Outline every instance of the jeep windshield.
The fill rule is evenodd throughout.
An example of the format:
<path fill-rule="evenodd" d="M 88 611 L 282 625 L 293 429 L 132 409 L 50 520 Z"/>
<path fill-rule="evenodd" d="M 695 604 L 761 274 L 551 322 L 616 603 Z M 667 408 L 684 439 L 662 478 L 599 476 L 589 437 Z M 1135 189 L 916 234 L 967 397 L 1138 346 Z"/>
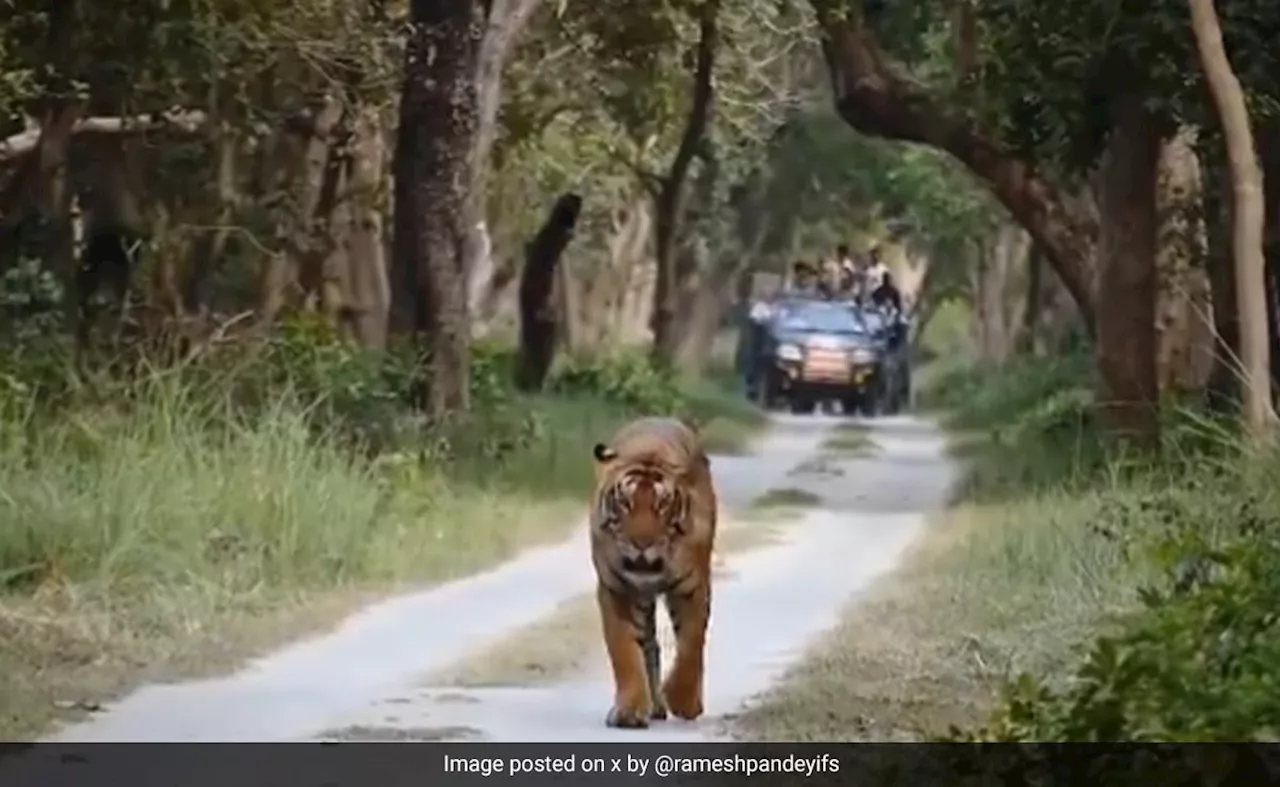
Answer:
<path fill-rule="evenodd" d="M 844 334 L 866 334 L 866 328 L 850 306 L 842 304 L 819 302 L 804 303 L 800 302 L 791 302 L 780 305 L 776 314 L 775 325 L 778 330 L 787 331 Z"/>

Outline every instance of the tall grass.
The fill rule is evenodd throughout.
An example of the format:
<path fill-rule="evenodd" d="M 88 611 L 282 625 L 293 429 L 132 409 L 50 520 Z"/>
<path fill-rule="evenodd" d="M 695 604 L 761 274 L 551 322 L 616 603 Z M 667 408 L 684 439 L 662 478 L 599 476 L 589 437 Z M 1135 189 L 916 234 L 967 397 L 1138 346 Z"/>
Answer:
<path fill-rule="evenodd" d="M 1 737 L 28 735 L 44 727 L 65 695 L 107 697 L 149 672 L 187 674 L 223 669 L 251 652 L 330 621 L 369 595 L 464 575 L 568 532 L 581 520 L 592 475 L 591 448 L 633 416 L 694 403 L 708 418 L 725 420 L 743 435 L 759 422 L 711 388 L 685 398 L 677 382 L 636 372 L 608 390 L 584 386 L 527 397 L 510 390 L 501 358 L 483 354 L 477 362 L 474 414 L 456 425 L 425 425 L 401 404 L 405 384 L 392 368 L 305 339 L 265 349 L 255 360 L 239 349 L 196 370 L 153 370 L 136 379 L 73 379 L 65 369 L 17 369 L 0 383 L 0 567 L 0 674 Z M 595 376 L 607 382 L 618 375 L 610 366 Z"/>
<path fill-rule="evenodd" d="M 1013 618 L 990 631 L 1021 625 L 1025 648 L 1054 656 L 1016 665 L 989 722 L 958 736 L 990 740 L 1270 740 L 1280 720 L 1280 706 L 1270 688 L 1279 677 L 1280 630 L 1272 612 L 1280 600 L 1275 568 L 1280 561 L 1280 445 L 1245 445 L 1235 423 L 1173 399 L 1162 403 L 1162 444 L 1157 455 L 1112 454 L 1097 436 L 1091 413 L 1090 378 L 1083 357 L 1015 363 L 1010 368 L 956 373 L 939 396 L 955 425 L 979 432 L 966 451 L 972 467 L 968 498 L 1000 502 L 985 528 L 952 552 L 953 574 L 965 571 L 971 584 L 985 577 L 991 586 L 970 600 L 978 619 L 997 619 L 1015 598 Z"/>

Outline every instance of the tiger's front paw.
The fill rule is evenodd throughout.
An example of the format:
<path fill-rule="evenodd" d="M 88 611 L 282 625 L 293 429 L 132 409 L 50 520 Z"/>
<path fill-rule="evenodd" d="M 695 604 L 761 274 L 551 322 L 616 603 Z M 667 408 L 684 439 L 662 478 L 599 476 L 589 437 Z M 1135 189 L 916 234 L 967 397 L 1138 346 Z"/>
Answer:
<path fill-rule="evenodd" d="M 700 681 L 695 678 L 689 679 L 675 671 L 668 679 L 663 688 L 663 693 L 667 706 L 672 714 L 683 720 L 693 720 L 701 716 L 704 711 Z"/>
<path fill-rule="evenodd" d="M 607 727 L 625 729 L 643 729 L 649 727 L 651 708 L 639 706 L 629 706 L 615 702 L 606 716 L 605 723 Z"/>

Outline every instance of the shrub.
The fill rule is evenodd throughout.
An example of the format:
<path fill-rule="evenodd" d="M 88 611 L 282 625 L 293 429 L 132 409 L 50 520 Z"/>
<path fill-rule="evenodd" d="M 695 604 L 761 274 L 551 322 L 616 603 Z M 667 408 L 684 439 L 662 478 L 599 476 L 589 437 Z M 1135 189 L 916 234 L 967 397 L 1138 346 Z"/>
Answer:
<path fill-rule="evenodd" d="M 1089 392 L 1080 385 L 1083 371 L 1074 361 L 1014 364 L 1001 372 L 959 373 L 940 381 L 939 399 L 953 404 L 953 422 L 989 429 L 990 441 L 980 446 L 974 484 L 986 492 L 1021 493 L 1074 485 L 1101 495 L 1102 505 L 1089 525 L 1094 537 L 1122 543 L 1128 560 L 1144 568 L 1134 576 L 1155 574 L 1157 582 L 1136 589 L 1133 610 L 1087 645 L 1066 674 L 1020 675 L 1006 683 L 990 721 L 974 729 L 952 729 L 950 741 L 1066 741 L 1071 742 L 1272 740 L 1280 728 L 1280 581 L 1280 512 L 1275 491 L 1280 475 L 1280 452 L 1244 453 L 1233 426 L 1189 407 L 1163 407 L 1163 449 L 1160 456 L 1122 464 L 1104 454 L 1095 435 Z M 1158 779 L 1164 765 L 1127 758 L 1106 765 L 1107 779 Z"/>
<path fill-rule="evenodd" d="M 1134 504 L 1112 506 L 1110 533 L 1126 532 L 1135 545 L 1134 559 L 1154 561 L 1161 570 L 1162 584 L 1140 590 L 1141 607 L 1118 634 L 1097 638 L 1063 690 L 1050 690 L 1041 678 L 1023 674 L 1006 688 L 996 713 L 985 727 L 956 736 L 964 740 L 1157 741 L 1236 741 L 1273 739 L 1280 726 L 1280 616 L 1280 572 L 1280 516 L 1236 477 L 1214 488 L 1204 485 L 1171 488 L 1143 497 Z"/>
<path fill-rule="evenodd" d="M 687 410 L 689 403 L 672 373 L 656 369 L 642 354 L 620 354 L 591 362 L 571 361 L 554 372 L 548 385 L 552 391 L 568 395 L 586 395 L 597 396 L 637 412 L 652 414 L 677 414 Z"/>

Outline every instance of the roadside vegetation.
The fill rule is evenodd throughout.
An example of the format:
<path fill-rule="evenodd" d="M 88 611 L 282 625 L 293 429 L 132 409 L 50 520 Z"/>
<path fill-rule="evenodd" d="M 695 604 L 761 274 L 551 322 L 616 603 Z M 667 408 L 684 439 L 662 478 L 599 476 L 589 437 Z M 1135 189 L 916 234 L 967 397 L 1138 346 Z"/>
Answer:
<path fill-rule="evenodd" d="M 330 338 L 287 325 L 278 338 L 230 345 L 182 367 L 141 371 L 130 378 L 77 372 L 50 347 L 5 366 L 0 435 L 0 585 L 1 670 L 6 675 L 0 733 L 9 738 L 33 734 L 62 710 L 91 708 L 138 681 L 217 672 L 262 649 L 337 622 L 342 615 L 377 596 L 463 575 L 505 559 L 528 546 L 564 536 L 581 521 L 592 474 L 589 448 L 636 414 L 668 413 L 715 426 L 728 448 L 749 436 L 761 416 L 713 385 L 654 373 L 643 358 L 624 356 L 555 370 L 546 393 L 523 395 L 509 383 L 510 351 L 477 346 L 473 359 L 473 410 L 465 422 L 432 425 L 404 403 L 411 378 L 394 355 L 371 357 Z"/>
<path fill-rule="evenodd" d="M 952 431 L 954 454 L 966 470 L 952 506 L 939 514 L 902 569 L 852 603 L 842 622 L 785 682 L 733 722 L 740 735 L 774 740 L 1201 741 L 1268 740 L 1275 730 L 1276 631 L 1275 531 L 1280 525 L 1280 450 L 1270 444 L 1248 449 L 1234 421 L 1188 405 L 1167 407 L 1163 449 L 1157 456 L 1116 454 L 1102 442 L 1092 413 L 1091 368 L 1085 354 L 1017 358 L 998 368 L 973 366 L 939 370 L 921 402 Z"/>

